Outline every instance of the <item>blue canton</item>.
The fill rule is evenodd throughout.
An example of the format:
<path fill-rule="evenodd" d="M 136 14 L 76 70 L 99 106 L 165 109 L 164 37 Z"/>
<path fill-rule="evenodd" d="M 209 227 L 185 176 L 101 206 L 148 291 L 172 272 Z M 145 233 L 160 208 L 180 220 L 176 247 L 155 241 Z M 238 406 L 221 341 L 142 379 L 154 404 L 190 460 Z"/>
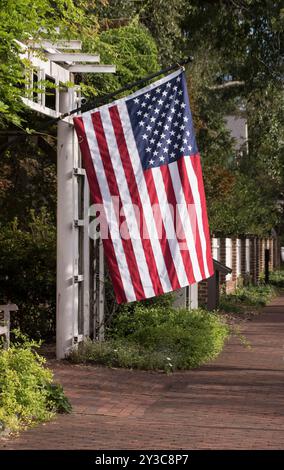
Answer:
<path fill-rule="evenodd" d="M 133 131 L 142 165 L 145 170 L 151 168 L 169 164 L 177 160 L 183 156 L 196 154 L 198 151 L 195 138 L 184 72 L 172 79 L 153 88 L 126 101 L 127 106 Z"/>

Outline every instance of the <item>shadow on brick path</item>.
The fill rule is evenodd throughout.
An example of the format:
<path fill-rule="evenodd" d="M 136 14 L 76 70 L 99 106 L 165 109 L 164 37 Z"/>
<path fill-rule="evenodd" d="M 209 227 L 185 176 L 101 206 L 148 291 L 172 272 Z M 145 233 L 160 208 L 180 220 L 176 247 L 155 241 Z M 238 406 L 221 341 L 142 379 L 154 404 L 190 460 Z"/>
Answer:
<path fill-rule="evenodd" d="M 260 316 L 245 324 L 243 331 L 253 348 L 249 351 L 235 338 L 231 339 L 220 356 L 213 362 L 197 369 L 185 372 L 178 372 L 169 376 L 159 373 L 105 368 L 101 367 L 72 365 L 64 362 L 50 361 L 56 377 L 63 385 L 73 405 L 73 413 L 69 415 L 60 415 L 50 422 L 24 432 L 17 438 L 0 442 L 0 449 L 209 449 L 284 449 L 284 395 L 284 296 L 280 296 L 269 305 Z"/>

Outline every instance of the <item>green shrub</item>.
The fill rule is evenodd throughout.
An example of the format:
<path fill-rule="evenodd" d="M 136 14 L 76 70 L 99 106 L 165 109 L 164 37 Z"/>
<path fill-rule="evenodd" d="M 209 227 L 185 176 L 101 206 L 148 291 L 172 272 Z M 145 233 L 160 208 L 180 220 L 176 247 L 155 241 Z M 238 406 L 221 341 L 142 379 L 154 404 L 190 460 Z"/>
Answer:
<path fill-rule="evenodd" d="M 12 314 L 11 319 L 13 328 L 19 328 L 22 332 L 35 339 L 51 339 L 55 333 L 56 269 L 56 229 L 49 216 L 44 209 L 37 216 L 34 211 L 30 211 L 30 218 L 27 222 L 27 228 L 22 228 L 16 219 L 11 223 L 4 225 L 0 225 L 0 303 L 6 303 L 10 301 L 17 304 L 20 312 Z"/>
<path fill-rule="evenodd" d="M 225 341 L 229 334 L 229 329 L 216 314 L 201 310 L 193 310 L 166 308 L 159 306 L 147 307 L 137 304 L 132 315 L 127 312 L 121 312 L 114 321 L 111 329 L 108 333 L 108 340 L 100 344 L 88 341 L 70 355 L 70 359 L 75 362 L 94 362 L 111 366 L 147 369 L 161 369 L 166 371 L 178 369 L 186 369 L 195 367 L 216 357 L 221 351 Z"/>
<path fill-rule="evenodd" d="M 0 350 L 0 428 L 7 428 L 11 430 L 17 430 L 22 426 L 28 426 L 32 424 L 50 419 L 56 411 L 70 411 L 70 406 L 68 400 L 64 395 L 61 387 L 53 384 L 53 375 L 51 371 L 44 366 L 45 359 L 38 354 L 35 350 L 39 345 L 33 341 L 29 342 L 20 335 L 20 342 L 13 345 L 7 350 Z"/>
<path fill-rule="evenodd" d="M 247 307 L 253 307 L 258 308 L 263 306 L 267 304 L 271 298 L 275 295 L 275 290 L 273 286 L 261 284 L 257 286 L 249 285 L 251 286 L 241 287 L 237 288 L 234 293 L 226 294 L 222 295 L 220 299 L 220 309 L 228 312 L 235 313 L 239 313 L 246 310 Z"/>
<path fill-rule="evenodd" d="M 278 270 L 271 272 L 269 277 L 270 283 L 271 284 L 277 288 L 284 288 L 284 269 L 280 270 Z"/>

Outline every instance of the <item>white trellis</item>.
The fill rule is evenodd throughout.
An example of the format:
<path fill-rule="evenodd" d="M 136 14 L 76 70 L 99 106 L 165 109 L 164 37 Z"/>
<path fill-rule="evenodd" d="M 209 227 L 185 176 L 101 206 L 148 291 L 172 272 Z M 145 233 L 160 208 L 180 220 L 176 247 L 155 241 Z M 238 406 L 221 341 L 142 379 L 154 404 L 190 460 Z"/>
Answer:
<path fill-rule="evenodd" d="M 83 168 L 72 118 L 64 118 L 58 122 L 57 195 L 57 281 L 56 346 L 57 358 L 64 358 L 71 348 L 90 334 L 91 330 L 96 334 L 96 323 L 101 322 L 104 311 L 104 300 L 101 285 L 91 273 L 96 271 L 90 264 L 90 240 L 88 235 L 89 215 L 89 188 L 84 168 Z M 67 87 L 63 84 L 74 83 L 74 73 L 115 73 L 115 66 L 99 64 L 100 59 L 98 55 L 68 52 L 62 52 L 62 50 L 80 50 L 82 45 L 80 41 L 70 41 L 52 43 L 45 41 L 40 44 L 20 45 L 22 49 L 21 56 L 31 62 L 33 71 L 29 73 L 27 88 L 27 96 L 23 99 L 26 105 L 34 111 L 53 118 L 57 118 L 75 108 L 80 106 L 81 102 L 80 90 L 78 86 Z M 43 80 L 48 80 L 55 85 L 54 92 L 49 97 L 40 85 Z M 101 244 L 98 251 L 99 279 L 103 274 L 103 252 Z M 31 91 L 37 81 L 39 90 L 34 96 Z M 44 52 L 44 57 L 40 56 L 38 49 Z M 92 297 L 89 292 L 94 292 Z"/>

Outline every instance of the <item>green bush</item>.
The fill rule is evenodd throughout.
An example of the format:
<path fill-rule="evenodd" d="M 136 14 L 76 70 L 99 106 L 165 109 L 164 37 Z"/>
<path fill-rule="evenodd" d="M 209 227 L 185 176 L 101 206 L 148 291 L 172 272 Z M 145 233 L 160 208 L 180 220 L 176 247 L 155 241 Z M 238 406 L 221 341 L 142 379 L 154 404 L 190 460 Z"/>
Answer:
<path fill-rule="evenodd" d="M 275 291 L 274 287 L 270 285 L 261 284 L 257 286 L 249 285 L 251 286 L 241 287 L 237 288 L 234 293 L 222 295 L 220 301 L 220 309 L 225 311 L 229 311 L 233 313 L 239 313 L 246 309 L 246 307 L 253 307 L 258 308 L 263 306 L 267 304 L 271 298 L 275 295 Z"/>
<path fill-rule="evenodd" d="M 61 386 L 53 384 L 53 374 L 48 368 L 44 367 L 45 359 L 38 354 L 35 350 L 39 345 L 32 341 L 30 342 L 18 334 L 15 335 L 20 337 L 20 342 L 14 344 L 7 350 L 0 350 L 0 429 L 7 428 L 10 430 L 15 431 L 24 426 L 28 426 L 32 424 L 50 419 L 57 411 L 62 412 L 66 412 L 70 411 L 70 405 L 67 398 L 64 395 Z"/>
<path fill-rule="evenodd" d="M 70 359 L 75 362 L 93 362 L 113 366 L 146 369 L 159 369 L 167 371 L 172 370 L 193 368 L 216 357 L 221 351 L 225 341 L 229 334 L 229 329 L 216 314 L 201 310 L 193 310 L 166 308 L 160 306 L 146 307 L 138 304 L 131 315 L 127 312 L 121 312 L 114 321 L 111 329 L 108 333 L 108 340 L 100 344 L 88 341 L 70 355 Z"/>
<path fill-rule="evenodd" d="M 271 272 L 269 277 L 270 283 L 271 284 L 277 288 L 284 288 L 284 269 L 280 270 L 278 270 Z"/>
<path fill-rule="evenodd" d="M 0 303 L 6 303 L 10 301 L 18 305 L 19 311 L 11 316 L 12 328 L 19 328 L 22 332 L 35 339 L 51 339 L 55 333 L 56 269 L 56 229 L 44 208 L 37 216 L 32 210 L 26 228 L 22 228 L 16 219 L 11 223 L 4 225 L 0 225 Z"/>

